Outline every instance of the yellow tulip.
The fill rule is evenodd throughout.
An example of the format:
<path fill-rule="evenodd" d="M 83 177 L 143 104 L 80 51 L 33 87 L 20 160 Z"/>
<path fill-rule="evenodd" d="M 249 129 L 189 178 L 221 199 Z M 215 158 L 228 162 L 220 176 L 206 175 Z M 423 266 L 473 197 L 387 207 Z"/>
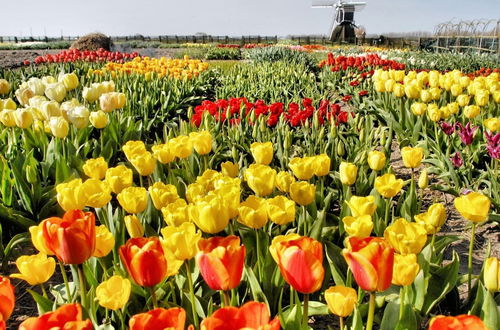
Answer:
<path fill-rule="evenodd" d="M 98 301 L 100 306 L 113 310 L 118 310 L 124 307 L 128 301 L 130 296 L 131 290 L 131 281 L 118 275 L 116 275 L 111 277 L 107 280 L 98 285 L 96 289 L 96 297 Z"/>
<path fill-rule="evenodd" d="M 25 106 L 29 104 L 29 99 L 36 95 L 35 94 L 27 85 L 25 87 L 21 87 L 15 91 L 15 94 L 17 99 L 22 106 Z"/>
<path fill-rule="evenodd" d="M 207 194 L 207 189 L 206 189 L 204 184 L 202 183 L 193 183 L 188 185 L 186 193 L 186 198 L 189 203 L 193 203 L 197 201 L 199 199 L 203 197 Z"/>
<path fill-rule="evenodd" d="M 147 199 L 148 194 L 146 189 L 142 187 L 127 187 L 120 192 L 117 196 L 118 201 L 121 207 L 127 212 L 132 214 L 136 214 L 142 212 L 146 209 L 147 205 Z"/>
<path fill-rule="evenodd" d="M 349 236 L 361 238 L 369 237 L 372 231 L 374 226 L 371 215 L 365 214 L 367 215 L 351 216 L 347 216 L 342 219 L 343 225 L 344 223 L 344 228 L 348 235 Z"/>
<path fill-rule="evenodd" d="M 369 152 L 367 161 L 370 168 L 375 171 L 379 171 L 383 169 L 385 167 L 386 161 L 386 157 L 384 152 L 374 150 Z"/>
<path fill-rule="evenodd" d="M 405 95 L 405 88 L 403 84 L 399 83 L 395 83 L 392 90 L 395 97 L 401 98 L 402 97 Z"/>
<path fill-rule="evenodd" d="M 32 125 L 33 121 L 33 116 L 32 112 L 26 109 L 17 109 L 14 113 L 14 120 L 17 127 L 24 129 L 26 129 Z"/>
<path fill-rule="evenodd" d="M 277 196 L 267 200 L 267 210 L 269 219 L 273 222 L 279 225 L 284 225 L 295 220 L 296 205 L 295 202 L 283 196 Z"/>
<path fill-rule="evenodd" d="M 239 170 L 238 164 L 233 163 L 229 161 L 227 161 L 221 164 L 221 170 L 222 174 L 229 177 L 234 178 L 238 176 Z"/>
<path fill-rule="evenodd" d="M 167 205 L 161 209 L 163 217 L 166 223 L 170 226 L 179 226 L 183 223 L 189 221 L 188 206 L 184 199 L 180 198 L 173 202 Z"/>
<path fill-rule="evenodd" d="M 456 97 L 460 95 L 463 91 L 462 86 L 459 84 L 453 84 L 451 87 L 450 91 L 453 96 Z"/>
<path fill-rule="evenodd" d="M 212 136 L 210 132 L 206 131 L 202 131 L 198 132 L 192 132 L 189 134 L 189 138 L 195 150 L 198 154 L 203 155 L 208 154 L 212 149 Z"/>
<path fill-rule="evenodd" d="M 98 110 L 98 111 L 91 112 L 89 116 L 89 120 L 93 127 L 100 129 L 104 128 L 108 125 L 109 121 L 108 115 L 104 112 L 102 110 Z"/>
<path fill-rule="evenodd" d="M 52 117 L 49 122 L 49 127 L 52 135 L 58 138 L 64 138 L 68 135 L 69 131 L 69 123 L 62 117 Z"/>
<path fill-rule="evenodd" d="M 234 218 L 234 217 L 238 216 L 238 209 L 240 205 L 241 194 L 241 190 L 240 185 L 230 184 L 224 184 L 214 190 L 213 193 L 219 195 L 223 201 L 223 205 L 227 212 L 230 218 Z"/>
<path fill-rule="evenodd" d="M 57 195 L 57 199 L 60 206 L 66 211 L 78 209 L 82 210 L 85 206 L 86 201 L 86 197 L 82 189 L 82 179 L 75 179 L 65 183 L 61 183 L 56 186 Z"/>
<path fill-rule="evenodd" d="M 432 87 L 434 88 L 430 88 L 429 90 L 432 96 L 432 99 L 435 101 L 439 100 L 441 96 L 441 89 L 437 87 Z"/>
<path fill-rule="evenodd" d="M 111 190 L 108 185 L 105 181 L 101 181 L 97 179 L 90 178 L 83 182 L 80 188 L 84 197 L 85 202 L 85 206 L 96 208 L 101 208 L 110 202 L 111 198 Z"/>
<path fill-rule="evenodd" d="M 418 183 L 419 188 L 422 189 L 426 189 L 428 185 L 428 174 L 426 169 L 424 169 L 419 176 Z"/>
<path fill-rule="evenodd" d="M 16 126 L 15 115 L 15 110 L 3 110 L 1 111 L 0 112 L 0 121 L 4 126 L 8 127 L 12 127 Z"/>
<path fill-rule="evenodd" d="M 417 262 L 417 258 L 416 254 L 411 254 L 403 255 L 396 253 L 394 255 L 393 273 L 392 284 L 400 286 L 406 286 L 411 285 L 414 281 L 420 269 L 419 265 Z"/>
<path fill-rule="evenodd" d="M 277 174 L 276 179 L 276 185 L 277 187 L 280 191 L 288 193 L 290 190 L 290 185 L 296 181 L 293 175 L 292 176 L 289 172 L 281 171 Z"/>
<path fill-rule="evenodd" d="M 125 154 L 126 158 L 130 161 L 137 156 L 147 152 L 144 142 L 140 141 L 128 141 L 124 146 L 123 144 L 122 149 Z"/>
<path fill-rule="evenodd" d="M 210 234 L 214 234 L 223 230 L 228 224 L 230 219 L 228 211 L 224 206 L 224 202 L 221 196 L 215 194 L 211 194 L 198 199 L 195 203 L 188 206 L 189 218 L 204 232 Z"/>
<path fill-rule="evenodd" d="M 156 160 L 163 164 L 167 164 L 171 162 L 175 159 L 175 155 L 172 150 L 169 146 L 169 144 L 160 144 L 158 145 L 154 145 L 152 148 L 153 155 Z"/>
<path fill-rule="evenodd" d="M 327 175 L 330 171 L 331 164 L 331 160 L 329 156 L 326 154 L 319 154 L 321 155 L 314 156 L 313 159 L 313 164 L 314 174 L 317 176 L 323 176 Z"/>
<path fill-rule="evenodd" d="M 339 170 L 340 177 L 341 183 L 347 185 L 351 185 L 355 183 L 358 169 L 356 165 L 352 163 L 345 162 L 341 162 Z"/>
<path fill-rule="evenodd" d="M 456 101 L 461 107 L 464 107 L 468 105 L 470 101 L 470 96 L 468 95 L 462 94 L 457 96 Z"/>
<path fill-rule="evenodd" d="M 446 220 L 446 210 L 443 204 L 439 203 L 436 203 L 431 205 L 427 211 L 418 215 L 415 215 L 414 220 L 419 224 L 423 226 L 426 230 L 428 234 L 433 234 L 438 232 L 443 225 Z"/>
<path fill-rule="evenodd" d="M 408 168 L 415 168 L 420 166 L 422 160 L 424 155 L 423 153 L 423 149 L 419 147 L 407 147 L 409 146 L 401 148 L 401 153 L 404 165 Z"/>
<path fill-rule="evenodd" d="M 489 101 L 489 91 L 484 89 L 479 89 L 481 90 L 477 90 L 474 97 L 474 100 L 477 106 L 481 107 L 487 105 Z"/>
<path fill-rule="evenodd" d="M 351 315 L 356 305 L 358 300 L 356 291 L 352 288 L 338 285 L 329 287 L 325 292 L 325 299 L 327 303 L 329 309 L 331 313 L 340 317 L 346 317 Z"/>
<path fill-rule="evenodd" d="M 99 157 L 95 159 L 89 159 L 84 163 L 83 168 L 84 173 L 89 177 L 94 179 L 101 180 L 104 178 L 108 169 L 108 165 L 106 161 L 103 157 Z"/>
<path fill-rule="evenodd" d="M 303 180 L 309 180 L 313 176 L 315 172 L 314 165 L 314 157 L 308 157 L 300 158 L 296 157 L 291 159 L 289 163 L 289 166 L 293 173 L 298 179 Z"/>
<path fill-rule="evenodd" d="M 407 98 L 411 99 L 415 99 L 419 98 L 420 94 L 420 90 L 419 86 L 415 83 L 411 83 L 404 86 L 404 90 L 407 97 Z"/>
<path fill-rule="evenodd" d="M 258 164 L 252 164 L 244 171 L 244 177 L 247 182 L 248 186 L 259 196 L 266 196 L 272 193 L 275 186 L 276 176 L 276 171 L 270 167 L 266 165 Z"/>
<path fill-rule="evenodd" d="M 101 110 L 105 112 L 111 112 L 117 109 L 123 108 L 125 106 L 126 102 L 126 97 L 124 93 L 112 92 L 106 92 L 108 93 L 104 93 L 99 96 L 99 101 Z"/>
<path fill-rule="evenodd" d="M 63 84 L 66 90 L 69 91 L 75 89 L 79 84 L 79 80 L 76 74 L 74 73 L 67 73 L 69 74 L 64 74 L 59 77 L 58 81 Z"/>
<path fill-rule="evenodd" d="M 107 169 L 105 176 L 105 180 L 108 184 L 113 192 L 117 194 L 121 192 L 124 189 L 131 186 L 133 178 L 133 174 L 132 170 L 123 165 L 119 165 L 112 168 Z"/>
<path fill-rule="evenodd" d="M 449 113 L 449 115 L 456 114 L 458 113 L 460 108 L 458 103 L 456 102 L 451 102 L 447 104 L 447 109 Z"/>
<path fill-rule="evenodd" d="M 422 115 L 426 112 L 427 108 L 427 106 L 425 103 L 415 102 L 413 103 L 412 103 L 411 107 L 410 107 L 413 114 L 418 116 Z"/>
<path fill-rule="evenodd" d="M 151 198 L 156 209 L 160 210 L 164 207 L 171 203 L 175 202 L 179 198 L 176 187 L 171 184 L 165 184 L 161 182 L 157 182 L 148 188 L 148 190 Z"/>
<path fill-rule="evenodd" d="M 268 220 L 267 209 L 267 205 L 266 200 L 256 196 L 250 195 L 244 202 L 240 203 L 240 207 L 238 209 L 239 214 L 238 221 L 239 222 L 251 228 L 257 229 L 261 228 L 266 224 Z"/>
<path fill-rule="evenodd" d="M 256 164 L 268 165 L 271 163 L 273 156 L 273 146 L 271 142 L 266 142 L 262 143 L 258 142 L 255 142 L 251 144 L 250 149 L 251 152 Z"/>
<path fill-rule="evenodd" d="M 45 89 L 45 96 L 51 100 L 58 101 L 56 102 L 61 102 L 64 98 L 66 95 L 66 89 L 64 85 L 60 83 L 54 83 L 52 84 L 48 84 Z"/>
<path fill-rule="evenodd" d="M 136 154 L 134 158 L 130 160 L 131 163 L 137 171 L 141 176 L 146 176 L 151 175 L 154 171 L 156 167 L 156 160 L 150 152 L 146 152 L 137 155 Z"/>
<path fill-rule="evenodd" d="M 499 131 L 500 129 L 500 118 L 489 118 L 485 120 L 484 119 L 483 124 L 489 131 L 494 132 Z"/>
<path fill-rule="evenodd" d="M 99 100 L 100 94 L 98 89 L 96 86 L 93 86 L 89 87 L 84 87 L 82 93 L 82 97 L 87 101 L 91 103 L 95 102 L 98 98 Z"/>
<path fill-rule="evenodd" d="M 161 231 L 163 238 L 161 241 L 163 248 L 171 251 L 177 260 L 188 260 L 194 257 L 198 251 L 198 242 L 201 238 L 201 231 L 197 231 L 195 225 L 190 222 L 183 222 L 179 227 L 170 226 L 164 227 Z"/>
<path fill-rule="evenodd" d="M 36 226 L 31 226 L 29 227 L 29 231 L 31 236 L 31 240 L 33 245 L 37 250 L 43 254 L 49 255 L 53 255 L 53 253 L 47 246 L 45 239 L 43 235 L 43 230 L 44 222 L 42 222 Z"/>
<path fill-rule="evenodd" d="M 420 253 L 427 240 L 427 233 L 424 226 L 413 222 L 409 222 L 402 218 L 399 218 L 386 228 L 384 232 L 384 237 L 394 249 L 398 253 L 403 255 Z"/>
<path fill-rule="evenodd" d="M 19 257 L 16 261 L 16 265 L 20 273 L 10 275 L 10 277 L 21 279 L 27 282 L 32 286 L 40 284 L 47 282 L 54 273 L 55 269 L 55 262 L 54 258 L 50 257 L 43 253 L 39 253 L 35 255 L 25 256 Z"/>
<path fill-rule="evenodd" d="M 110 253 L 113 248 L 115 244 L 115 239 L 112 233 L 108 229 L 105 225 L 101 225 L 95 227 L 96 234 L 95 249 L 93 255 L 95 257 L 104 257 Z"/>
<path fill-rule="evenodd" d="M 421 90 L 420 93 L 420 98 L 422 102 L 427 103 L 431 101 L 432 99 L 432 95 L 429 90 Z"/>
<path fill-rule="evenodd" d="M 11 86 L 9 82 L 5 79 L 0 79 L 0 95 L 3 95 L 8 94 L 11 88 Z"/>
<path fill-rule="evenodd" d="M 187 136 L 178 136 L 178 137 L 171 139 L 168 143 L 169 146 L 173 152 L 175 156 L 181 159 L 184 159 L 188 157 L 192 154 L 193 148 L 192 143 L 189 137 Z"/>
<path fill-rule="evenodd" d="M 310 184 L 305 181 L 300 181 L 290 184 L 290 197 L 298 204 L 303 206 L 311 204 L 315 200 L 315 196 L 316 188 L 314 184 Z"/>
<path fill-rule="evenodd" d="M 490 257 L 485 260 L 483 277 L 484 275 L 484 286 L 489 290 L 493 292 L 500 291 L 500 262 L 498 258 Z"/>
<path fill-rule="evenodd" d="M 454 203 L 455 207 L 464 218 L 472 222 L 477 223 L 487 220 L 489 211 L 490 210 L 491 202 L 489 198 L 478 192 L 470 192 L 472 193 L 455 198 Z"/>
<path fill-rule="evenodd" d="M 384 197 L 389 198 L 393 197 L 399 193 L 402 188 L 404 183 L 402 179 L 396 179 L 395 175 L 389 173 L 382 176 L 377 177 L 375 180 L 375 187 L 378 193 Z"/>
<path fill-rule="evenodd" d="M 350 209 L 352 215 L 355 217 L 363 215 L 368 215 L 372 216 L 375 211 L 376 211 L 377 207 L 375 203 L 375 197 L 370 195 L 369 196 L 363 197 L 357 196 L 353 196 L 346 202 Z"/>
<path fill-rule="evenodd" d="M 128 233 L 131 238 L 142 237 L 144 234 L 144 228 L 138 217 L 135 215 L 128 215 L 124 217 L 124 222 Z"/>
<path fill-rule="evenodd" d="M 481 114 L 481 109 L 479 106 L 475 105 L 469 105 L 464 107 L 463 112 L 464 116 L 468 118 L 468 119 L 472 119 L 476 117 Z"/>
<path fill-rule="evenodd" d="M 41 79 L 35 77 L 31 77 L 27 82 L 27 84 L 29 88 L 35 95 L 39 95 L 40 96 L 44 94 L 46 87 L 43 83 Z"/>

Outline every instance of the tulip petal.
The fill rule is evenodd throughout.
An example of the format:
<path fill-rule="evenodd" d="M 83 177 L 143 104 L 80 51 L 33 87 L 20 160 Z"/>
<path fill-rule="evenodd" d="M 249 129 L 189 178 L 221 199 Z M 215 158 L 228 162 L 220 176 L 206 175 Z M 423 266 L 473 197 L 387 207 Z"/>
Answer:
<path fill-rule="evenodd" d="M 199 253 L 197 259 L 197 263 L 201 273 L 204 279 L 210 287 L 214 290 L 226 290 L 230 279 L 228 272 L 219 258 L 210 254 L 203 253 Z"/>
<path fill-rule="evenodd" d="M 375 269 L 368 259 L 363 255 L 357 252 L 351 252 L 347 250 L 343 250 L 343 254 L 352 272 L 357 284 L 365 291 L 375 291 L 377 288 L 378 277 L 377 273 Z"/>
<path fill-rule="evenodd" d="M 269 311 L 267 307 L 264 303 L 254 302 L 249 302 L 240 307 L 237 317 L 238 318 L 237 325 L 238 328 L 245 328 L 258 329 L 262 325 L 269 323 L 270 315 Z"/>
<path fill-rule="evenodd" d="M 317 291 L 321 286 L 324 275 L 324 269 L 322 264 L 311 252 L 302 250 L 295 246 L 292 246 L 285 250 L 281 258 L 280 268 L 285 279 L 293 288 L 302 293 L 311 293 Z"/>

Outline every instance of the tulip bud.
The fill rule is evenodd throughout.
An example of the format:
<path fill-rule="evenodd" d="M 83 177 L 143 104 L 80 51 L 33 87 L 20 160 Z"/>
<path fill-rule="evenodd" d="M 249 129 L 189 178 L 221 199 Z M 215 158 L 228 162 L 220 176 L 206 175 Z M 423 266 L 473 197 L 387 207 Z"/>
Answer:
<path fill-rule="evenodd" d="M 142 237 L 144 234 L 144 228 L 137 216 L 133 215 L 129 215 L 124 217 L 124 220 L 126 228 L 128 233 L 131 238 Z"/>
<path fill-rule="evenodd" d="M 344 147 L 343 142 L 339 141 L 337 147 L 337 155 L 340 157 L 344 156 L 345 152 L 345 148 Z"/>
<path fill-rule="evenodd" d="M 37 183 L 38 181 L 38 173 L 36 169 L 36 166 L 27 165 L 25 169 L 26 175 L 26 179 L 28 183 L 33 184 Z"/>
<path fill-rule="evenodd" d="M 418 180 L 418 185 L 420 189 L 426 189 L 428 185 L 428 176 L 427 169 L 424 169 L 421 173 Z"/>
<path fill-rule="evenodd" d="M 98 110 L 98 111 L 91 112 L 89 116 L 89 120 L 94 127 L 98 129 L 100 129 L 104 128 L 108 125 L 109 121 L 108 115 L 104 112 L 102 110 Z"/>
<path fill-rule="evenodd" d="M 325 299 L 327 303 L 329 309 L 331 313 L 340 317 L 346 317 L 352 314 L 357 302 L 357 294 L 355 290 L 349 287 L 341 286 L 332 286 L 325 291 Z"/>
<path fill-rule="evenodd" d="M 0 79 L 0 95 L 4 95 L 8 93 L 9 93 L 11 87 L 10 83 L 6 80 L 4 79 Z"/>
<path fill-rule="evenodd" d="M 412 284 L 419 271 L 420 268 L 417 262 L 416 254 L 411 254 L 405 255 L 395 254 L 394 257 L 393 274 L 392 283 L 396 285 L 403 286 L 407 286 Z"/>
<path fill-rule="evenodd" d="M 61 102 L 64 98 L 66 95 L 66 89 L 63 84 L 59 83 L 52 83 L 54 84 L 49 84 L 45 89 L 45 95 L 51 100 L 58 101 L 56 102 Z"/>
<path fill-rule="evenodd" d="M 52 134 L 53 135 L 58 138 L 65 138 L 67 135 L 69 131 L 69 125 L 68 123 L 64 118 L 60 117 L 54 117 L 50 119 L 49 124 L 50 130 Z"/>
<path fill-rule="evenodd" d="M 486 259 L 484 266 L 484 285 L 488 290 L 493 292 L 500 291 L 500 260 L 494 257 L 490 257 Z"/>
<path fill-rule="evenodd" d="M 68 73 L 70 74 L 65 74 L 60 76 L 59 78 L 59 82 L 63 84 L 67 91 L 75 89 L 79 85 L 79 81 L 77 75 L 74 73 Z"/>
<path fill-rule="evenodd" d="M 31 112 L 31 111 L 24 109 L 19 109 L 14 112 L 14 119 L 17 127 L 24 129 L 25 129 L 31 126 L 33 122 L 33 116 Z"/>
<path fill-rule="evenodd" d="M 101 306 L 113 310 L 117 310 L 122 308 L 126 304 L 129 299 L 131 291 L 131 282 L 127 279 L 117 275 L 115 275 L 98 285 L 96 289 L 96 298 Z"/>
<path fill-rule="evenodd" d="M 357 176 L 358 169 L 356 165 L 352 163 L 343 162 L 340 164 L 339 171 L 340 179 L 342 183 L 343 184 L 347 185 L 351 185 L 355 183 Z"/>

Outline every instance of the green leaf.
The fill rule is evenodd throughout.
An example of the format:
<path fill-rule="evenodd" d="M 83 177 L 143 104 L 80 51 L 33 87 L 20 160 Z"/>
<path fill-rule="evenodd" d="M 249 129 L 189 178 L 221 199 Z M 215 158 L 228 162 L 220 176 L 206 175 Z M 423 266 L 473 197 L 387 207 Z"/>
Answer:
<path fill-rule="evenodd" d="M 326 254 L 334 282 L 338 285 L 345 285 L 345 275 L 347 271 L 347 265 L 342 255 L 342 249 L 339 247 L 328 241 L 326 241 L 325 244 L 326 250 Z"/>
<path fill-rule="evenodd" d="M 268 304 L 267 298 L 262 289 L 251 267 L 247 265 L 246 265 L 244 269 L 246 276 L 247 279 L 250 286 L 250 290 L 252 294 L 253 298 L 254 301 L 265 302 L 268 307 L 269 307 L 269 302 Z"/>
<path fill-rule="evenodd" d="M 37 304 L 39 312 L 40 315 L 48 312 L 52 311 L 55 305 L 55 302 L 53 302 L 49 299 L 39 294 L 32 290 L 27 289 L 27 290 L 31 295 Z"/>

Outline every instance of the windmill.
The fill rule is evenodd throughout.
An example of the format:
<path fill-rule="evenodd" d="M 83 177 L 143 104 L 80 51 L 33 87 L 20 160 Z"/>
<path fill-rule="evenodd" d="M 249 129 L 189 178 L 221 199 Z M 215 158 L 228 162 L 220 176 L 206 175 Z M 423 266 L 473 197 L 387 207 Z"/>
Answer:
<path fill-rule="evenodd" d="M 312 0 L 312 8 L 334 8 L 335 10 L 334 19 L 330 31 L 330 41 L 351 42 L 355 42 L 355 29 L 356 27 L 354 19 L 354 12 L 359 12 L 366 6 L 366 2 L 345 1 L 341 0 L 336 1 L 334 0 Z"/>

